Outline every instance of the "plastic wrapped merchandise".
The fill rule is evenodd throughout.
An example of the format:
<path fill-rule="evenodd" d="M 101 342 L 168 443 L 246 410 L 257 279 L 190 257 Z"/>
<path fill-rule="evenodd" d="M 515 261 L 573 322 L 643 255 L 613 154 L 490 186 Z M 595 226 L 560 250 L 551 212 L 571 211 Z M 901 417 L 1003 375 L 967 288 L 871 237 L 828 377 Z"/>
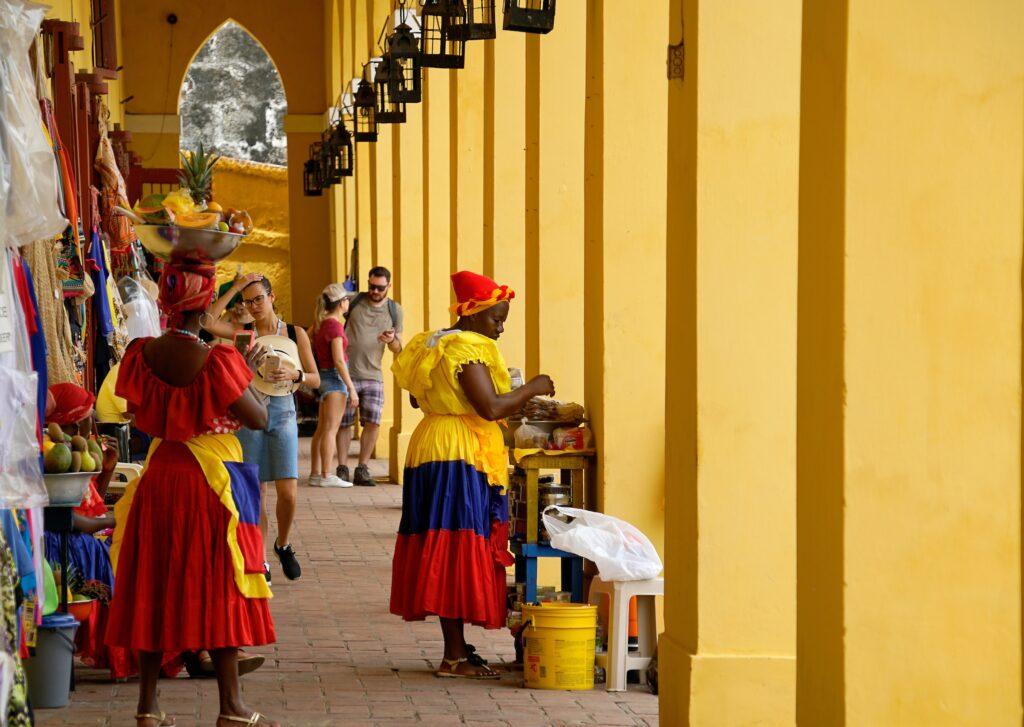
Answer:
<path fill-rule="evenodd" d="M 129 341 L 139 338 L 152 337 L 158 337 L 161 332 L 159 311 L 157 305 L 153 300 L 140 282 L 129 276 L 125 276 L 117 283 L 123 301 L 126 318 L 126 332 Z"/>
<path fill-rule="evenodd" d="M 621 581 L 644 580 L 658 576 L 662 570 L 662 561 L 650 540 L 637 528 L 629 523 L 605 514 L 580 509 L 556 506 L 547 508 L 542 515 L 544 528 L 550 533 L 552 547 L 578 555 L 593 561 L 597 567 L 603 581 Z"/>
<path fill-rule="evenodd" d="M 549 434 L 544 429 L 530 424 L 524 420 L 522 424 L 515 432 L 515 446 L 519 449 L 546 449 L 549 444 Z"/>
<path fill-rule="evenodd" d="M 555 429 L 552 436 L 554 441 L 555 449 L 571 451 L 586 450 L 591 448 L 593 439 L 592 432 L 589 428 L 583 427 L 575 427 L 573 428 L 559 428 Z"/>
<path fill-rule="evenodd" d="M 18 247 L 39 239 L 53 237 L 62 231 L 68 224 L 60 209 L 57 165 L 52 147 L 44 131 L 29 52 L 45 16 L 46 6 L 24 0 L 0 0 L 0 95 L 0 200 L 5 205 L 7 231 L 3 242 L 12 247 Z"/>

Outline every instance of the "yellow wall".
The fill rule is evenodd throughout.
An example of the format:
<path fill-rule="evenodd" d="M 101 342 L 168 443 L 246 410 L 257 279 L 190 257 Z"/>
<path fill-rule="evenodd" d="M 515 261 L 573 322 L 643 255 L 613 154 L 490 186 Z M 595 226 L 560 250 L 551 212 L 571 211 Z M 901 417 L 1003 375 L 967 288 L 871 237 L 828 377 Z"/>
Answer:
<path fill-rule="evenodd" d="M 296 313 L 302 318 L 303 307 L 310 309 L 306 315 L 311 315 L 314 302 L 313 295 L 303 295 L 293 304 L 293 290 L 290 272 L 289 204 L 288 196 L 289 190 L 287 170 L 276 165 L 262 164 L 223 157 L 215 169 L 213 190 L 216 201 L 226 208 L 244 206 L 252 217 L 255 227 L 232 257 L 218 266 L 218 283 L 234 279 L 238 265 L 242 265 L 244 272 L 260 272 L 267 276 L 274 286 L 277 311 L 289 320 Z"/>

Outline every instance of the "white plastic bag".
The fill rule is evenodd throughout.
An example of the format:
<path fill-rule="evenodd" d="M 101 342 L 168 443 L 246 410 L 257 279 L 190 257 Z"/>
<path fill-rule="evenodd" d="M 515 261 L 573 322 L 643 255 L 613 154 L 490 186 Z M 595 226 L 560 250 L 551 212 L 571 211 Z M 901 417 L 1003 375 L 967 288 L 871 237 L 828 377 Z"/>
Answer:
<path fill-rule="evenodd" d="M 45 135 L 32 67 L 28 53 L 46 13 L 47 6 L 24 0 L 0 0 L 0 99 L 0 204 L 5 205 L 5 242 L 12 247 L 22 246 L 39 239 L 52 237 L 66 228 L 67 222 L 60 211 L 58 173 L 55 155 Z"/>
<path fill-rule="evenodd" d="M 546 449 L 550 442 L 550 435 L 545 430 L 527 423 L 528 422 L 524 419 L 520 427 L 516 429 L 514 437 L 516 449 Z"/>
<path fill-rule="evenodd" d="M 657 577 L 663 569 L 661 560 L 651 541 L 638 529 L 625 521 L 600 513 L 581 509 L 557 506 L 545 508 L 543 515 L 544 526 L 549 534 L 552 547 L 585 557 L 595 563 L 603 581 L 623 581 L 644 580 Z M 567 516 L 572 519 L 568 522 L 555 515 Z"/>
<path fill-rule="evenodd" d="M 140 282 L 129 276 L 125 276 L 117 283 L 124 305 L 126 317 L 126 331 L 129 342 L 137 338 L 158 337 L 161 333 L 158 307 Z"/>

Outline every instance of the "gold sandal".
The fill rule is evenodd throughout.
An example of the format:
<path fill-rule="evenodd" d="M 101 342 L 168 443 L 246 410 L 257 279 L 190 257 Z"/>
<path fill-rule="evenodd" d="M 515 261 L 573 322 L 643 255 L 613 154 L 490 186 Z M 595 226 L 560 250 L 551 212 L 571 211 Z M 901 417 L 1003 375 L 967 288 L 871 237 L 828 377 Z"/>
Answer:
<path fill-rule="evenodd" d="M 442 659 L 442 668 L 435 672 L 436 676 L 442 678 L 457 678 L 473 680 L 497 680 L 502 676 L 493 669 L 485 664 L 476 664 L 469 658 L 450 659 Z M 486 669 L 490 673 L 465 674 L 457 673 L 456 670 L 461 663 L 469 663 L 478 668 Z M 449 667 L 445 671 L 444 667 Z"/>
<path fill-rule="evenodd" d="M 159 714 L 147 713 L 139 713 L 135 715 L 136 721 L 146 719 L 156 720 L 159 727 L 172 727 L 175 723 L 172 718 L 171 722 L 166 721 L 168 717 L 165 712 L 161 711 Z"/>
<path fill-rule="evenodd" d="M 247 718 L 221 714 L 218 715 L 218 719 L 223 719 L 231 722 L 235 722 L 252 726 L 258 725 L 260 721 L 266 719 L 260 712 L 255 712 Z"/>

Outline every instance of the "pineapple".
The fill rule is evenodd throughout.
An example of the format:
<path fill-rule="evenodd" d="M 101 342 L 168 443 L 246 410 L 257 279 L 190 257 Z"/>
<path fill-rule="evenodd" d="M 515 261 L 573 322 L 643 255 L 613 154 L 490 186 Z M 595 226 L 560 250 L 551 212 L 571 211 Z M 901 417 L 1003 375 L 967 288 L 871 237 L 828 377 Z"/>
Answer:
<path fill-rule="evenodd" d="M 213 153 L 207 154 L 201 141 L 197 151 L 187 152 L 180 152 L 183 168 L 179 172 L 179 179 L 181 186 L 187 190 L 197 205 L 203 205 L 208 201 L 212 200 L 212 175 L 214 167 L 221 157 Z"/>

